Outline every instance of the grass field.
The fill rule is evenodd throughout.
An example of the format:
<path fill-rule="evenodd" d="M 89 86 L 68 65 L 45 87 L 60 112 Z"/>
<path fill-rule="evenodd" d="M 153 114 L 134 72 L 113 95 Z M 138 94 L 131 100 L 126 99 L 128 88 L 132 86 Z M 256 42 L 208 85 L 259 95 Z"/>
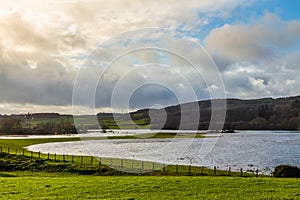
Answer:
<path fill-rule="evenodd" d="M 13 149 L 17 149 L 15 148 L 21 149 L 28 146 L 36 144 L 46 143 L 53 142 L 61 142 L 74 141 L 78 141 L 81 139 L 79 138 L 74 138 L 68 137 L 70 138 L 45 138 L 27 139 L 0 139 L 0 146 L 3 148 L 11 147 Z"/>
<path fill-rule="evenodd" d="M 192 134 L 191 133 L 187 134 L 181 134 L 174 132 L 160 132 L 158 133 L 145 133 L 137 134 L 133 136 L 111 136 L 106 138 L 111 139 L 141 139 L 139 138 L 149 139 L 160 138 L 158 139 L 167 138 L 197 138 L 214 137 L 212 136 L 205 136 L 205 134 L 204 133 L 200 133 Z"/>
<path fill-rule="evenodd" d="M 4 199 L 300 199 L 300 179 L 255 178 L 207 177 L 188 177 L 184 176 L 180 177 L 168 176 L 147 176 L 129 177 L 119 176 L 113 177 L 72 175 L 66 174 L 33 174 L 35 173 L 21 177 L 0 177 L 1 198 Z M 14 174 L 1 174 L 4 176 L 15 175 Z"/>
<path fill-rule="evenodd" d="M 86 115 L 88 116 L 76 116 L 76 121 L 82 128 L 87 129 L 91 129 L 100 128 L 99 124 L 104 125 L 110 129 L 121 129 L 119 128 L 126 129 L 141 129 L 139 128 L 145 129 L 150 128 L 149 123 L 149 119 L 147 118 L 131 119 L 130 120 L 126 119 L 121 119 L 116 122 L 113 118 L 105 119 L 96 119 L 96 116 L 90 116 Z M 73 123 L 74 123 L 73 117 L 71 116 L 59 116 L 57 117 L 46 117 L 38 118 L 40 117 L 35 117 L 29 120 L 23 120 L 22 125 L 23 127 L 27 128 L 36 126 L 39 124 L 44 123 L 48 123 L 53 124 L 60 123 L 66 121 Z M 139 114 L 135 114 L 135 117 L 138 117 Z"/>

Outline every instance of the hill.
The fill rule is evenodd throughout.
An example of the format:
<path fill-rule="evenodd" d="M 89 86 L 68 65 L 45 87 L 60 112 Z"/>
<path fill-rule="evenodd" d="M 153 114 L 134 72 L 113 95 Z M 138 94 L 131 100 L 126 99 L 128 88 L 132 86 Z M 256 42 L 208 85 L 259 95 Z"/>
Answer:
<path fill-rule="evenodd" d="M 208 100 L 186 103 L 174 106 L 170 106 L 160 109 L 142 109 L 127 114 L 113 113 L 97 113 L 98 122 L 94 120 L 95 116 L 86 115 L 80 116 L 76 116 L 77 128 L 77 132 L 72 115 L 64 115 L 57 113 L 41 113 L 13 115 L 0 115 L 0 134 L 64 134 L 77 133 L 78 130 L 83 131 L 90 129 L 99 129 L 99 124 L 102 129 L 134 129 L 141 128 L 162 129 L 175 130 L 179 129 L 186 130 L 207 130 L 211 127 L 210 123 L 212 115 L 212 105 L 225 100 L 215 99 L 217 100 Z M 300 96 L 293 96 L 291 97 L 279 98 L 275 99 L 271 98 L 253 99 L 248 100 L 234 99 L 225 99 L 226 113 L 223 129 L 246 130 L 300 130 Z M 224 105 L 214 109 L 217 116 L 224 109 Z M 211 123 L 222 124 L 224 121 L 215 121 Z M 198 114 L 199 118 L 196 117 Z"/>
<path fill-rule="evenodd" d="M 292 96 L 294 97 L 276 98 L 278 99 L 269 98 L 245 100 L 237 99 L 226 99 L 226 116 L 223 129 L 250 130 L 300 130 L 300 96 Z M 128 115 L 118 115 L 118 125 L 124 127 L 122 126 L 127 124 L 122 122 L 133 120 L 137 126 L 144 126 L 148 125 L 152 128 L 172 129 L 195 129 L 195 124 L 197 125 L 199 130 L 208 130 L 210 121 L 211 121 L 212 104 L 211 100 L 207 100 L 201 101 L 182 104 L 159 109 L 144 109 L 133 112 Z M 98 117 L 102 126 L 107 127 L 115 125 L 111 117 L 110 122 L 106 124 L 107 120 L 107 114 L 98 113 Z M 200 114 L 199 121 L 195 121 L 195 110 L 199 110 Z M 217 111 L 224 108 L 216 108 Z M 221 101 L 219 100 L 212 100 L 213 101 Z M 217 121 L 216 123 L 222 123 Z"/>

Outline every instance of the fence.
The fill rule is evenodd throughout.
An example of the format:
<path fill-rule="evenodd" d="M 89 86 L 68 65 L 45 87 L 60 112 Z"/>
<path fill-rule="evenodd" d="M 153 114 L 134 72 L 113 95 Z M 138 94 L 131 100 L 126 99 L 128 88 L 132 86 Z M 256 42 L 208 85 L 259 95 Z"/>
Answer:
<path fill-rule="evenodd" d="M 202 167 L 190 165 L 169 165 L 162 163 L 146 161 L 129 159 L 113 158 L 100 157 L 86 156 L 59 154 L 55 154 L 36 152 L 29 151 L 25 149 L 22 149 L 7 147 L 4 148 L 0 146 L 0 153 L 7 153 L 13 155 L 24 156 L 32 158 L 44 159 L 55 162 L 62 162 L 75 164 L 88 166 L 99 165 L 106 165 L 112 167 L 121 171 L 125 171 L 134 173 L 138 173 L 155 171 L 163 173 L 172 173 L 175 175 L 203 175 L 226 176 L 245 176 L 243 177 L 257 176 L 255 177 L 261 176 L 258 169 L 251 172 L 243 171 L 242 167 L 239 171 L 232 171 L 231 166 L 226 170 L 219 170 L 216 166 L 212 169 L 206 167 Z"/>

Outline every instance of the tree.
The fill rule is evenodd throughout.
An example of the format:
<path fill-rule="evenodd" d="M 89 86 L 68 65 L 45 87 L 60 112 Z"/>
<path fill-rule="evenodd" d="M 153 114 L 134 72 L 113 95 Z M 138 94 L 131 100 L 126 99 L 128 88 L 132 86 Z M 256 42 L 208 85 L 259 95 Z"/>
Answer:
<path fill-rule="evenodd" d="M 64 121 L 56 124 L 56 125 L 53 131 L 54 134 L 77 134 L 77 130 L 73 123 L 69 122 L 71 121 L 66 120 Z"/>
<path fill-rule="evenodd" d="M 54 125 L 52 123 L 46 122 L 48 123 L 40 123 L 32 129 L 32 132 L 35 134 L 53 134 L 54 132 Z"/>
<path fill-rule="evenodd" d="M 274 171 L 273 176 L 278 177 L 290 178 L 294 177 L 296 178 L 300 178 L 300 168 L 299 168 L 295 166 L 284 165 L 280 165 L 276 167 Z"/>
<path fill-rule="evenodd" d="M 256 117 L 256 118 L 250 121 L 249 124 L 254 126 L 254 129 L 266 129 L 267 127 L 266 128 L 268 120 L 264 119 L 266 118 L 260 117 Z"/>
<path fill-rule="evenodd" d="M 17 133 L 22 132 L 21 120 L 15 117 L 9 117 L 5 119 L 4 119 L 1 124 L 1 132 L 9 134 L 12 133 Z"/>
<path fill-rule="evenodd" d="M 292 108 L 295 108 L 300 109 L 300 101 L 298 99 L 292 102 Z"/>
<path fill-rule="evenodd" d="M 288 128 L 292 130 L 298 130 L 296 129 L 300 128 L 300 118 L 298 117 L 293 117 L 289 119 Z"/>

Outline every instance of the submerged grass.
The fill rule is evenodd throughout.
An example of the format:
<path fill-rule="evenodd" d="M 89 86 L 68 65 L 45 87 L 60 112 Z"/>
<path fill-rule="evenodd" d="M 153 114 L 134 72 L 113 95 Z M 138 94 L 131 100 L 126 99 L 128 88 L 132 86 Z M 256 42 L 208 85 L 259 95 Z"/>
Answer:
<path fill-rule="evenodd" d="M 111 139 L 153 139 L 158 138 L 156 139 L 171 138 L 203 138 L 207 137 L 202 133 L 198 133 L 194 134 L 190 133 L 185 133 L 167 132 L 160 132 L 158 133 L 143 133 L 134 135 L 122 136 L 110 136 L 106 138 Z"/>

